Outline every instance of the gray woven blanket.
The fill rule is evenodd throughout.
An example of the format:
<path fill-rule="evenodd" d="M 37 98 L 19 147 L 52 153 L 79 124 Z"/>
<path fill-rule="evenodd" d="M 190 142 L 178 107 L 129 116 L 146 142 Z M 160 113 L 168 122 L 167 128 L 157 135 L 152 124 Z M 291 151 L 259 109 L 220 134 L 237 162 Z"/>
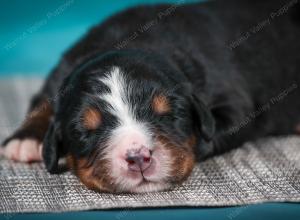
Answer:
<path fill-rule="evenodd" d="M 271 138 L 258 141 L 254 143 L 247 143 L 242 147 L 223 155 L 212 158 L 197 165 L 191 177 L 181 186 L 177 187 L 170 191 L 144 194 L 117 194 L 97 193 L 89 190 L 83 185 L 78 180 L 70 171 L 60 175 L 49 175 L 41 163 L 27 164 L 16 163 L 0 158 L 0 212 L 52 212 L 77 210 L 119 208 L 177 206 L 226 206 L 248 204 L 270 201 L 281 201 L 300 202 L 300 137 L 290 136 L 292 137 Z M 16 79 L 12 80 L 0 80 L 0 142 L 19 125 L 25 113 L 29 98 L 39 87 L 42 80 Z"/>

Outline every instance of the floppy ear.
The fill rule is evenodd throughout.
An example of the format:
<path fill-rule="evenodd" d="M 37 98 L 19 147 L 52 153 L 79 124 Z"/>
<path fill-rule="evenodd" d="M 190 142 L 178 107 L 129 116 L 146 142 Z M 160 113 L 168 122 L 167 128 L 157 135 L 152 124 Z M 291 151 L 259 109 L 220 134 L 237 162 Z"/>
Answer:
<path fill-rule="evenodd" d="M 46 133 L 45 137 L 43 141 L 43 149 L 42 154 L 45 165 L 47 170 L 51 173 L 58 173 L 58 169 L 59 151 L 59 146 L 61 143 L 61 135 L 60 130 L 59 123 L 55 122 L 51 122 L 49 127 Z"/>
<path fill-rule="evenodd" d="M 212 138 L 215 132 L 215 120 L 211 112 L 208 108 L 197 96 L 193 94 L 192 97 L 192 103 L 194 108 L 194 112 L 196 116 L 197 121 L 200 125 L 200 131 L 201 131 L 203 136 L 206 141 L 210 141 Z"/>

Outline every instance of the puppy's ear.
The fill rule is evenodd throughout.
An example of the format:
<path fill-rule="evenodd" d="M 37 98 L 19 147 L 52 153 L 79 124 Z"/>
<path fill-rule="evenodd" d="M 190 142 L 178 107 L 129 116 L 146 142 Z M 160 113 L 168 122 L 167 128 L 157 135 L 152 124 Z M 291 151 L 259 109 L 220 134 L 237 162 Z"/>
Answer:
<path fill-rule="evenodd" d="M 211 112 L 208 108 L 196 95 L 192 94 L 192 99 L 191 97 L 193 108 L 193 112 L 196 117 L 197 123 L 198 124 L 200 125 L 200 131 L 206 141 L 210 141 L 215 133 L 215 120 Z"/>
<path fill-rule="evenodd" d="M 60 154 L 59 151 L 61 143 L 61 136 L 60 127 L 58 122 L 51 122 L 46 133 L 45 137 L 43 141 L 43 149 L 42 154 L 45 165 L 47 170 L 51 173 L 58 173 L 58 162 Z"/>

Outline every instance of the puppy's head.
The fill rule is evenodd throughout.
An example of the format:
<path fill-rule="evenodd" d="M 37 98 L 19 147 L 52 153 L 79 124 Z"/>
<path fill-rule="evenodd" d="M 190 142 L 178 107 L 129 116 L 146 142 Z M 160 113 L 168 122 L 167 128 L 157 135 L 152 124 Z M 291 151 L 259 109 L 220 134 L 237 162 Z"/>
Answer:
<path fill-rule="evenodd" d="M 101 56 L 93 59 L 76 70 L 66 79 L 62 87 L 60 97 L 57 104 L 55 118 L 49 128 L 44 141 L 43 157 L 47 168 L 50 172 L 56 172 L 59 157 L 67 155 L 68 164 L 85 185 L 96 190 L 112 192 L 143 192 L 163 190 L 183 181 L 188 177 L 194 167 L 196 146 L 208 142 L 214 131 L 214 121 L 209 111 L 197 97 L 193 95 L 185 79 L 167 63 L 148 54 L 141 54 L 137 52 L 123 52 L 119 51 Z"/>

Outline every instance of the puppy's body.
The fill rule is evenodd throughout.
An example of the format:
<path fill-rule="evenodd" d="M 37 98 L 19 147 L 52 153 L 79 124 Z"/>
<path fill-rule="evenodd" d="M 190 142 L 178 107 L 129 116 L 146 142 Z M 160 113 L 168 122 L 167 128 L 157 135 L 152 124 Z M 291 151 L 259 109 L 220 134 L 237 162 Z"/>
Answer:
<path fill-rule="evenodd" d="M 55 113 L 73 106 L 74 98 L 82 94 L 71 88 L 72 96 L 68 95 L 68 85 L 84 88 L 92 85 L 85 81 L 85 77 L 90 77 L 81 72 L 90 72 L 104 66 L 116 66 L 132 79 L 143 82 L 149 80 L 165 85 L 166 89 L 189 86 L 181 91 L 189 90 L 207 106 L 215 121 L 215 131 L 211 141 L 201 145 L 203 132 L 190 131 L 187 125 L 186 134 L 197 135 L 198 143 L 194 152 L 199 159 L 204 158 L 238 146 L 245 142 L 269 135 L 280 135 L 297 133 L 297 126 L 300 122 L 300 92 L 298 88 L 300 81 L 300 31 L 299 6 L 296 2 L 284 0 L 256 1 L 223 1 L 186 5 L 167 5 L 138 7 L 121 13 L 94 28 L 63 56 L 62 60 L 50 75 L 41 91 L 33 101 L 31 109 L 35 108 L 48 99 L 47 109 L 53 109 Z M 43 140 L 45 131 L 37 133 L 36 124 L 30 128 L 21 129 L 9 139 L 35 138 L 39 141 Z M 46 158 L 50 154 L 66 154 L 73 150 L 64 148 L 57 151 L 45 149 L 44 157 L 49 168 L 55 166 L 55 161 Z M 101 72 L 96 76 L 102 79 L 107 72 Z M 62 141 L 64 146 L 71 142 L 67 138 Z M 66 119 L 68 110 L 59 116 Z M 141 83 L 144 88 L 152 87 L 146 83 Z M 78 166 L 79 162 L 75 162 L 73 157 L 73 166 Z M 136 106 L 142 105 L 139 101 L 134 101 Z M 50 120 L 44 120 L 47 128 Z M 45 140 L 44 145 L 49 144 L 49 140 Z M 60 102 L 56 99 L 59 93 Z M 201 123 L 205 124 L 203 117 Z M 112 190 L 102 187 L 108 191 Z"/>
<path fill-rule="evenodd" d="M 228 142 L 224 143 L 221 136 L 221 151 L 238 146 L 242 142 L 267 135 L 295 133 L 296 124 L 300 122 L 299 107 L 300 109 L 299 90 L 297 89 L 282 103 L 272 105 L 271 109 L 266 112 L 262 111 L 256 118 L 245 126 L 240 125 L 246 121 L 249 114 L 259 111 L 275 97 L 285 90 L 300 82 L 300 54 L 300 26 L 299 21 L 291 19 L 291 12 L 295 6 L 289 1 L 227 1 L 226 3 L 214 2 L 186 5 L 147 6 L 129 10 L 118 15 L 97 27 L 93 28 L 76 46 L 66 53 L 61 63 L 50 76 L 44 88 L 44 93 L 51 96 L 57 94 L 59 83 L 78 65 L 89 58 L 101 53 L 115 49 L 138 49 L 152 51 L 166 58 L 182 71 L 193 85 L 198 95 L 205 99 L 208 106 L 215 107 L 214 111 L 220 116 L 218 131 L 225 131 L 225 138 L 229 137 Z M 231 135 L 237 127 L 244 127 L 237 135 Z M 288 5 L 287 12 L 280 15 L 279 10 Z M 272 13 L 279 13 L 272 18 Z M 236 144 L 235 138 L 240 139 Z"/>

